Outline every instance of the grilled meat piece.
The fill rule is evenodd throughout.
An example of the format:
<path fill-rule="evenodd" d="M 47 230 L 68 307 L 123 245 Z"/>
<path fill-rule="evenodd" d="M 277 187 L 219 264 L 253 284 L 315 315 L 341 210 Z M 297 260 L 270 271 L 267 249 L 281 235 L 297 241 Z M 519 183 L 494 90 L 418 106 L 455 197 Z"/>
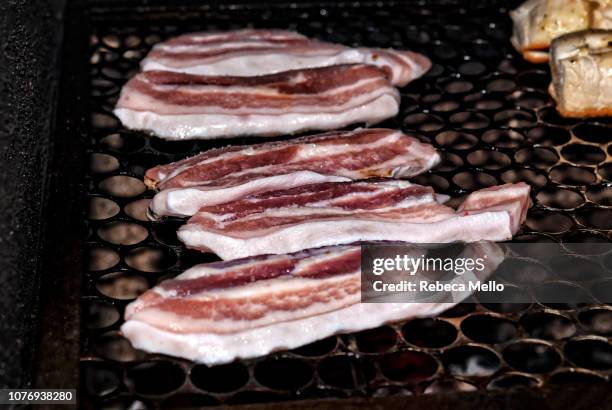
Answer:
<path fill-rule="evenodd" d="M 587 30 L 561 36 L 553 41 L 551 47 L 551 57 L 550 61 L 552 80 L 549 90 L 557 105 L 557 109 L 562 116 L 573 117 L 612 116 L 612 30 Z"/>
<path fill-rule="evenodd" d="M 552 40 L 561 35 L 590 28 L 612 29 L 612 0 L 529 0 L 510 13 L 514 23 L 512 42 L 516 49 L 523 54 L 528 61 L 539 63 L 548 62 L 548 49 Z"/>

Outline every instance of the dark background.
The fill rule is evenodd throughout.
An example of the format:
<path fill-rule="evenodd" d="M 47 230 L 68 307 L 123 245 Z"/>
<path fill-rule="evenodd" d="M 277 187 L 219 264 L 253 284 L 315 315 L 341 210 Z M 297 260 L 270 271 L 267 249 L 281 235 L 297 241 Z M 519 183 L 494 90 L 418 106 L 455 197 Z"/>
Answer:
<path fill-rule="evenodd" d="M 0 150 L 2 154 L 0 162 L 0 387 L 27 387 L 32 364 L 39 286 L 42 262 L 43 236 L 46 226 L 40 223 L 44 218 L 44 206 L 49 180 L 49 168 L 53 150 L 51 140 L 57 84 L 64 1 L 0 1 Z"/>

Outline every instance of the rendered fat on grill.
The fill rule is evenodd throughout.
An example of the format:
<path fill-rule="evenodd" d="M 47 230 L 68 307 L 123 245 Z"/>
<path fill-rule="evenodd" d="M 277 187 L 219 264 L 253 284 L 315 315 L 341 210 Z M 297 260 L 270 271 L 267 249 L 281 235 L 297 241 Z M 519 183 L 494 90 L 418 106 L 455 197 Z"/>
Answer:
<path fill-rule="evenodd" d="M 195 266 L 174 279 L 165 281 L 143 294 L 126 308 L 126 322 L 120 329 L 136 348 L 185 358 L 210 365 L 226 363 L 239 358 L 258 357 L 274 351 L 295 348 L 334 334 L 358 331 L 409 318 L 435 315 L 454 305 L 449 302 L 433 303 L 361 303 L 361 255 L 359 246 L 333 246 L 283 255 L 270 255 Z M 487 254 L 486 268 L 478 274 L 478 279 L 484 279 L 503 261 L 503 251 L 494 243 L 469 244 L 465 251 L 468 256 Z"/>
<path fill-rule="evenodd" d="M 562 116 L 569 117 L 579 117 L 612 116 L 612 30 L 587 30 L 561 36 L 553 41 L 551 47 L 551 57 L 550 61 L 552 80 L 549 90 L 557 105 L 557 109 Z"/>
<path fill-rule="evenodd" d="M 145 182 L 150 188 L 160 190 L 153 199 L 150 206 L 150 215 L 154 218 L 162 216 L 192 216 L 202 207 L 228 202 L 252 194 L 324 182 L 337 182 L 379 177 L 405 178 L 425 172 L 440 162 L 440 157 L 434 148 L 396 130 L 382 129 L 360 129 L 352 131 L 332 132 L 285 141 L 265 143 L 247 146 L 232 146 L 211 150 L 177 162 L 152 168 L 146 172 Z"/>
<path fill-rule="evenodd" d="M 341 64 L 363 63 L 378 66 L 388 72 L 393 85 L 404 86 L 429 70 L 431 63 L 425 56 L 414 52 L 389 49 L 363 48 L 353 48 L 342 45 L 313 40 L 292 31 L 247 29 L 228 32 L 202 33 L 192 33 L 173 38 L 165 42 L 157 44 L 142 62 L 141 66 L 143 71 L 158 70 L 213 76 L 251 76 L 271 74 L 290 70 L 331 66 Z"/>
<path fill-rule="evenodd" d="M 255 136 L 271 136 L 289 134 L 310 130 L 328 130 L 340 128 L 355 123 L 374 124 L 397 114 L 400 100 L 399 94 L 389 81 L 385 71 L 371 65 L 355 64 L 287 71 L 280 73 L 253 77 L 207 76 L 161 71 L 147 71 L 136 75 L 123 87 L 114 113 L 127 128 L 148 131 L 160 137 L 171 140 L 229 138 L 248 135 Z"/>
<path fill-rule="evenodd" d="M 612 29 L 612 1 L 608 0 L 528 0 L 516 9 L 510 12 L 514 24 L 512 42 L 516 49 L 530 62 L 541 63 L 548 61 L 549 56 L 547 51 L 553 39 L 565 34 L 590 28 L 601 29 Z"/>
<path fill-rule="evenodd" d="M 255 195 L 225 204 L 203 208 L 178 230 L 178 237 L 189 248 L 214 252 L 224 260 L 261 254 L 293 252 L 304 249 L 339 244 L 348 244 L 363 241 L 395 241 L 413 243 L 434 243 L 488 241 L 500 241 L 510 239 L 523 223 L 530 203 L 529 186 L 523 183 L 501 185 L 474 192 L 467 197 L 457 210 L 441 204 L 444 199 L 434 193 L 432 189 L 402 181 L 391 180 L 383 182 L 324 183 Z"/>

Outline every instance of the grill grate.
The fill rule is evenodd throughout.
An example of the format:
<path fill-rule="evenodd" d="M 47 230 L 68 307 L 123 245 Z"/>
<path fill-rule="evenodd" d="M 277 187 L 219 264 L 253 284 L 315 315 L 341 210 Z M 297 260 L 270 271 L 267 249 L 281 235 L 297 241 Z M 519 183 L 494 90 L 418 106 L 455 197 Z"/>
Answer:
<path fill-rule="evenodd" d="M 435 145 L 445 155 L 442 166 L 414 180 L 457 197 L 475 189 L 499 183 L 525 181 L 532 185 L 534 206 L 516 240 L 532 242 L 609 242 L 612 225 L 612 173 L 610 124 L 607 120 L 571 121 L 558 117 L 546 91 L 550 76 L 545 66 L 528 65 L 512 50 L 508 40 L 511 27 L 505 6 L 469 4 L 473 9 L 436 5 L 336 7 L 288 7 L 280 13 L 247 8 L 188 13 L 179 19 L 149 18 L 110 20 L 94 16 L 90 42 L 91 108 L 88 239 L 89 267 L 83 282 L 81 368 L 82 402 L 91 407 L 159 407 L 249 403 L 322 398 L 373 397 L 493 389 L 608 380 L 612 363 L 612 307 L 595 303 L 575 309 L 538 304 L 463 303 L 437 318 L 415 320 L 354 334 L 331 337 L 296 350 L 211 368 L 182 360 L 135 351 L 118 333 L 125 305 L 143 291 L 199 262 L 212 261 L 214 257 L 183 249 L 174 234 L 181 221 L 148 222 L 144 212 L 153 193 L 146 191 L 142 179 L 145 169 L 230 142 L 167 142 L 122 129 L 111 112 L 122 84 L 138 70 L 138 63 L 153 44 L 179 33 L 198 30 L 234 29 L 246 26 L 290 28 L 318 38 L 348 44 L 408 48 L 423 52 L 435 62 L 427 77 L 403 89 L 400 115 L 380 125 L 401 129 Z M 242 139 L 230 143 L 248 143 L 256 140 Z"/>

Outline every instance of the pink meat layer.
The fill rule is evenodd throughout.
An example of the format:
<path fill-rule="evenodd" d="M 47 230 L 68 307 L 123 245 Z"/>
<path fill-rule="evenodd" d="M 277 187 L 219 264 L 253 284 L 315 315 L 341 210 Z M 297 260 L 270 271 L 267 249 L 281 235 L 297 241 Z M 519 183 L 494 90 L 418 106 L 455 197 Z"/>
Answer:
<path fill-rule="evenodd" d="M 142 62 L 142 71 L 161 70 L 205 75 L 228 76 L 255 76 L 276 73 L 290 70 L 346 64 L 363 63 L 377 66 L 388 72 L 394 85 L 403 86 L 422 75 L 429 70 L 431 63 L 425 56 L 414 52 L 389 49 L 365 48 L 356 48 L 310 39 L 298 33 L 288 31 L 248 29 L 228 32 L 193 33 L 176 37 L 156 45 Z"/>
<path fill-rule="evenodd" d="M 178 235 L 187 247 L 217 253 L 223 260 L 260 254 L 293 252 L 303 249 L 336 244 L 348 244 L 361 241 L 395 241 L 416 243 L 471 242 L 483 240 L 498 241 L 510 239 L 524 221 L 529 203 L 529 186 L 523 183 L 498 186 L 477 191 L 468 196 L 458 210 L 442 205 L 431 189 L 401 181 L 369 182 L 323 183 L 251 196 L 219 206 L 204 207 L 179 229 Z"/>
<path fill-rule="evenodd" d="M 296 70 L 254 77 L 218 76 L 206 76 L 164 71 L 147 71 L 136 75 L 123 88 L 114 112 L 127 128 L 146 130 L 166 139 L 215 138 L 227 138 L 245 135 L 257 135 L 266 136 L 287 134 L 308 130 L 324 130 L 342 127 L 355 122 L 375 123 L 398 113 L 399 93 L 390 83 L 384 71 L 370 65 L 354 64 Z"/>
<path fill-rule="evenodd" d="M 385 323 L 414 317 L 434 315 L 452 306 L 454 302 L 422 303 L 360 303 L 361 295 L 360 248 L 356 246 L 333 246 L 281 255 L 268 255 L 195 266 L 174 279 L 165 281 L 143 294 L 125 309 L 126 322 L 120 330 L 139 349 L 182 357 L 211 365 L 229 362 L 237 358 L 257 357 L 277 350 L 294 348 L 334 334 L 373 328 Z M 493 243 L 468 244 L 460 257 L 486 257 L 485 270 L 471 273 L 479 279 L 485 279 L 503 260 L 503 251 Z"/>
<path fill-rule="evenodd" d="M 396 130 L 382 129 L 360 129 L 353 131 L 333 132 L 278 142 L 272 142 L 248 146 L 231 146 L 206 152 L 184 160 L 150 169 L 146 172 L 145 181 L 149 187 L 161 190 L 151 203 L 151 213 L 156 216 L 170 215 L 181 216 L 192 216 L 200 207 L 231 201 L 247 195 L 322 182 L 357 180 L 373 177 L 388 177 L 401 178 L 417 175 L 428 170 L 439 162 L 440 157 L 434 148 Z"/>

